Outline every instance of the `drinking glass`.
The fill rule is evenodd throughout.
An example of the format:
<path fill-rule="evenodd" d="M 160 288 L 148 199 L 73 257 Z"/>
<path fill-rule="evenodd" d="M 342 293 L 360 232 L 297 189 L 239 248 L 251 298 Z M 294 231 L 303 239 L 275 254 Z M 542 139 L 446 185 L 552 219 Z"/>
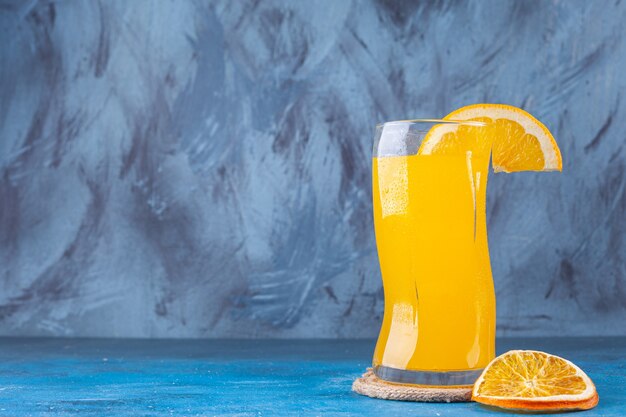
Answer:
<path fill-rule="evenodd" d="M 384 316 L 373 359 L 374 373 L 381 379 L 397 383 L 442 386 L 460 386 L 473 384 L 485 366 L 495 357 L 495 297 L 488 248 L 486 224 L 486 188 L 490 157 L 490 145 L 472 147 L 463 142 L 480 143 L 483 126 L 480 122 L 449 121 L 425 119 L 419 120 L 387 122 L 376 126 L 373 154 L 373 205 L 376 240 L 384 290 Z"/>

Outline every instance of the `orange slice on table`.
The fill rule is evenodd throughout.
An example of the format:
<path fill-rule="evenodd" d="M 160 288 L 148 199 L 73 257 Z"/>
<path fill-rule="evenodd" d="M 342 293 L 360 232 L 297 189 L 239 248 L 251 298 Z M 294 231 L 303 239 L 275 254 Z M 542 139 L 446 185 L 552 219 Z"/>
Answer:
<path fill-rule="evenodd" d="M 592 381 L 579 367 L 564 359 L 544 352 L 527 350 L 512 350 L 494 359 L 485 369 L 474 385 L 471 400 L 484 404 L 503 408 L 512 409 L 545 411 L 550 410 L 585 410 L 595 407 L 599 400 L 596 389 Z"/>
<path fill-rule="evenodd" d="M 453 121 L 466 121 L 483 122 L 483 126 L 440 124 L 431 129 L 422 142 L 418 153 L 424 155 L 462 153 L 469 151 L 481 154 L 492 150 L 492 163 L 495 172 L 542 171 L 562 171 L 562 160 L 560 151 L 550 131 L 537 119 L 525 111 L 513 106 L 501 104 L 474 104 L 454 111 L 443 119 Z"/>

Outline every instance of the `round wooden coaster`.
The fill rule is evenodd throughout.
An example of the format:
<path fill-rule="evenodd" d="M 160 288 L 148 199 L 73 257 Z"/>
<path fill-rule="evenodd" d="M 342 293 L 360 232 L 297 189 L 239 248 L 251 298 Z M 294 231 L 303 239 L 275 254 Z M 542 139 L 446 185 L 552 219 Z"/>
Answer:
<path fill-rule="evenodd" d="M 352 390 L 356 393 L 374 398 L 389 400 L 424 402 L 468 402 L 471 398 L 472 387 L 454 387 L 452 388 L 415 386 L 390 383 L 383 381 L 377 377 L 369 367 L 366 372 L 359 378 L 355 380 L 352 386 Z"/>

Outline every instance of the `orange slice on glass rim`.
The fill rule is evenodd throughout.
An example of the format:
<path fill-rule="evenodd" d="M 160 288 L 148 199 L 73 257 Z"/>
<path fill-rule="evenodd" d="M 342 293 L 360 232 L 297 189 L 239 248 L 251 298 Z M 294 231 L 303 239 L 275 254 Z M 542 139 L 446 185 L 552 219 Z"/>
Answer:
<path fill-rule="evenodd" d="M 599 400 L 596 389 L 592 381 L 578 366 L 560 357 L 543 352 L 527 350 L 512 350 L 494 359 L 485 369 L 474 385 L 471 400 L 484 404 L 509 409 L 541 411 L 572 410 L 585 410 L 595 407 Z"/>
<path fill-rule="evenodd" d="M 562 160 L 560 150 L 550 131 L 538 120 L 526 111 L 513 106 L 501 104 L 474 104 L 454 111 L 445 117 L 443 120 L 480 122 L 475 125 L 438 124 L 430 130 L 422 142 L 418 154 L 423 155 L 435 154 L 440 155 L 471 151 L 478 154 L 492 152 L 492 163 L 494 172 L 542 171 L 562 171 Z"/>

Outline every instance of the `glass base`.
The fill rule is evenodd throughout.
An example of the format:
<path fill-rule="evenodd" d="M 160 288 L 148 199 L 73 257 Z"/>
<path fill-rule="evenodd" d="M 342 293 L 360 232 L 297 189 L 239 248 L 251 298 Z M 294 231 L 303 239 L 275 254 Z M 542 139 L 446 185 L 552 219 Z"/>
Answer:
<path fill-rule="evenodd" d="M 383 380 L 396 383 L 420 385 L 443 386 L 456 386 L 473 385 L 484 369 L 480 369 L 461 371 L 419 371 L 403 370 L 379 365 L 374 367 L 373 371 L 376 376 Z"/>

